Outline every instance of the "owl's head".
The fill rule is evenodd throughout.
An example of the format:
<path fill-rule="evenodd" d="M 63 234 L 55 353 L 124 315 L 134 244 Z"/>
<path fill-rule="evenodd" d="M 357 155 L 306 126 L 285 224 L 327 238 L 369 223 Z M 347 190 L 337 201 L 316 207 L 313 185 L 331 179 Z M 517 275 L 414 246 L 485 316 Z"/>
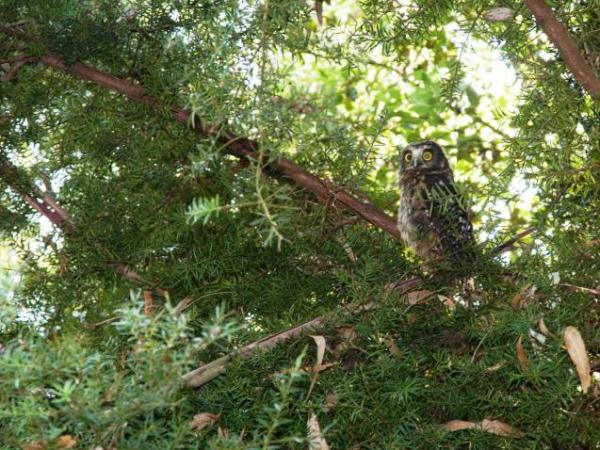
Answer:
<path fill-rule="evenodd" d="M 400 171 L 401 174 L 407 171 L 445 170 L 449 169 L 449 164 L 445 156 L 441 147 L 434 141 L 428 140 L 423 142 L 411 143 L 401 151 L 400 158 L 401 156 Z"/>

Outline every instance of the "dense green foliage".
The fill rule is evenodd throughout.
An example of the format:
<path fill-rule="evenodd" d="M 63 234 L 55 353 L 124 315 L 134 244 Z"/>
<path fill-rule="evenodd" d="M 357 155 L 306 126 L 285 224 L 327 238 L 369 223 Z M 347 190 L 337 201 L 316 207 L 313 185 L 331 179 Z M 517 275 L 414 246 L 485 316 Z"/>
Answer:
<path fill-rule="evenodd" d="M 600 435 L 597 385 L 584 395 L 562 341 L 563 328 L 577 326 L 596 365 L 600 349 L 598 297 L 560 284 L 600 289 L 600 107 L 576 82 L 521 2 L 348 0 L 324 4 L 323 26 L 319 26 L 312 3 L 294 0 L 235 1 L 149 0 L 1 0 L 0 24 L 13 26 L 31 39 L 0 32 L 4 80 L 0 84 L 0 233 L 19 261 L 0 255 L 0 361 L 0 444 L 9 450 L 37 442 L 50 449 L 60 436 L 71 436 L 80 448 L 307 448 L 307 418 L 315 412 L 330 448 L 557 448 L 600 448 Z M 281 156 L 357 195 L 367 194 L 379 208 L 394 216 L 397 205 L 397 146 L 432 138 L 444 146 L 458 181 L 473 209 L 475 230 L 484 252 L 531 224 L 537 231 L 476 275 L 473 286 L 428 286 L 454 301 L 451 310 L 435 298 L 416 305 L 385 290 L 388 284 L 420 273 L 420 262 L 384 231 L 352 218 L 333 198 L 326 205 L 285 178 L 267 176 L 257 161 L 241 161 L 223 152 L 222 141 L 192 132 L 195 121 L 257 140 L 261 159 Z M 314 343 L 309 337 L 294 338 L 270 351 L 234 359 L 224 374 L 198 390 L 181 388 L 180 377 L 187 371 L 254 340 L 321 315 L 328 317 L 321 333 L 329 344 L 324 363 L 336 363 L 320 373 L 312 392 L 310 367 L 315 363 Z M 600 1 L 572 0 L 553 4 L 589 62 L 596 64 L 599 55 Z M 38 61 L 46 54 L 58 55 L 68 64 L 83 63 L 144 87 L 161 105 L 144 105 Z M 36 197 L 35 191 L 51 193 L 77 224 L 61 230 L 30 208 L 22 193 Z M 504 437 L 474 429 L 450 433 L 440 426 L 450 420 L 499 419 L 526 433 L 523 438 Z M 190 430 L 189 421 L 200 412 L 221 414 L 216 424 L 199 431 Z M 485 19 L 485 11 L 498 6 L 509 7 L 515 16 L 501 23 Z M 178 105 L 193 113 L 187 127 L 172 120 L 171 108 Z M 114 268 L 120 264 L 132 268 L 146 280 L 140 284 L 123 278 Z M 521 305 L 511 305 L 511 298 L 530 283 L 536 291 Z M 143 290 L 153 290 L 154 316 L 143 314 Z M 518 361 L 514 345 L 521 336 L 528 361 L 526 370 Z M 185 297 L 193 301 L 183 315 L 174 319 L 173 308 Z M 553 335 L 535 339 L 542 316 Z M 376 308 L 350 313 L 345 306 L 374 303 Z M 31 57 L 12 74 L 13 55 Z"/>

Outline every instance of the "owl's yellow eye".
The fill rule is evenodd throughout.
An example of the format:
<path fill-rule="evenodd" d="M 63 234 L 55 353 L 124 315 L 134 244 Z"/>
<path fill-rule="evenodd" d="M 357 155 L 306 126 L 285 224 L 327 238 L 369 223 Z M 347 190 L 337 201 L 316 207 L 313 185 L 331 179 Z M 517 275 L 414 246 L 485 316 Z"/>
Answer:
<path fill-rule="evenodd" d="M 424 161 L 431 161 L 433 156 L 432 152 L 428 151 L 424 151 L 422 157 Z"/>
<path fill-rule="evenodd" d="M 412 158 L 412 154 L 411 152 L 407 152 L 406 154 L 405 152 L 404 158 L 405 162 L 410 162 Z"/>

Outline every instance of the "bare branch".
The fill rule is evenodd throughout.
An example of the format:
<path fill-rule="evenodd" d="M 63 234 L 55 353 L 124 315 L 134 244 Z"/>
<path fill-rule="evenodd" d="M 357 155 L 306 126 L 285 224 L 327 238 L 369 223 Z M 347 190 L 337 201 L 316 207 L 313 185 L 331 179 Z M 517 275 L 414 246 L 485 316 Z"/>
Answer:
<path fill-rule="evenodd" d="M 363 194 L 359 200 L 346 190 L 336 187 L 333 183 L 315 176 L 286 158 L 278 157 L 269 162 L 269 158 L 265 154 L 264 161 L 264 167 L 265 173 L 282 177 L 293 181 L 314 194 L 322 204 L 333 203 L 351 211 L 358 215 L 363 219 L 381 229 L 396 239 L 401 239 L 395 219 L 378 208 Z M 143 87 L 121 79 L 81 63 L 76 63 L 69 66 L 61 59 L 52 55 L 41 56 L 41 62 L 56 69 L 120 93 L 137 102 L 146 104 L 162 111 L 169 110 L 176 121 L 185 124 L 189 123 L 190 113 L 177 106 L 166 108 L 154 97 L 147 95 Z M 227 132 L 215 133 L 214 127 L 202 124 L 201 120 L 195 120 L 193 129 L 201 136 L 210 136 L 215 138 L 229 154 L 245 160 L 257 160 L 259 146 L 256 141 Z"/>
<path fill-rule="evenodd" d="M 520 232 L 511 238 L 507 240 L 490 251 L 490 254 L 494 255 L 502 253 L 511 249 L 516 242 L 529 235 L 536 231 L 536 226 L 532 226 Z"/>
<path fill-rule="evenodd" d="M 321 325 L 324 319 L 323 317 L 318 317 L 311 320 L 295 326 L 279 333 L 274 334 L 251 343 L 243 347 L 237 351 L 224 356 L 198 368 L 184 375 L 182 378 L 183 383 L 189 387 L 200 387 L 215 378 L 224 371 L 228 363 L 237 355 L 246 357 L 259 350 L 267 350 L 271 349 L 281 342 L 289 340 L 300 335 L 305 332 Z"/>
<path fill-rule="evenodd" d="M 581 85 L 594 97 L 600 96 L 600 81 L 593 70 L 588 64 L 582 55 L 577 45 L 564 25 L 557 20 L 552 10 L 544 0 L 524 0 L 524 2 L 535 17 L 537 22 L 544 32 L 557 48 L 565 63 Z"/>

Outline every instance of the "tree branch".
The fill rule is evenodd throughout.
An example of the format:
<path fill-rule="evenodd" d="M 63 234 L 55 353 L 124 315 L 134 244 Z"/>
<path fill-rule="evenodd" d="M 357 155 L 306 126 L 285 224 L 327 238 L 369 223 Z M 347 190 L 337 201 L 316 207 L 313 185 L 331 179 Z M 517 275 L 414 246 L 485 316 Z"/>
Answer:
<path fill-rule="evenodd" d="M 578 81 L 593 97 L 600 97 L 600 81 L 593 70 L 588 64 L 582 55 L 577 45 L 568 32 L 565 26 L 557 20 L 552 10 L 544 0 L 524 0 L 524 2 L 535 17 L 537 22 L 544 32 L 557 48 L 565 63 Z"/>
<path fill-rule="evenodd" d="M 53 224 L 60 229 L 66 234 L 72 233 L 79 228 L 73 218 L 56 201 L 49 193 L 43 192 L 33 185 L 28 189 L 23 188 L 22 178 L 17 168 L 6 157 L 5 159 L 0 152 L 0 179 L 3 179 L 5 183 L 33 209 L 45 217 Z M 152 285 L 134 270 L 122 262 L 111 262 L 106 263 L 124 278 L 137 284 L 147 285 Z M 165 292 L 157 286 L 156 290 L 161 296 Z M 25 190 L 32 190 L 34 192 L 29 193 Z"/>
<path fill-rule="evenodd" d="M 314 194 L 321 203 L 326 204 L 333 202 L 351 211 L 396 239 L 400 239 L 400 234 L 397 228 L 396 220 L 381 210 L 363 195 L 358 199 L 345 190 L 337 187 L 332 183 L 316 176 L 287 159 L 282 157 L 278 157 L 266 163 L 264 169 L 267 174 L 274 175 L 289 179 Z M 78 77 L 127 96 L 130 100 L 148 105 L 158 110 L 164 111 L 165 107 L 155 98 L 147 94 L 143 87 L 121 79 L 81 63 L 76 63 L 70 66 L 61 59 L 53 55 L 41 56 L 41 61 L 45 64 L 61 71 Z M 213 127 L 203 125 L 201 121 L 195 119 L 193 130 L 203 137 L 214 137 L 227 153 L 245 160 L 257 160 L 259 146 L 256 141 L 227 132 L 218 133 Z M 189 124 L 190 113 L 177 106 L 172 106 L 167 109 L 175 120 L 184 124 Z M 263 160 L 269 161 L 268 155 Z"/>

